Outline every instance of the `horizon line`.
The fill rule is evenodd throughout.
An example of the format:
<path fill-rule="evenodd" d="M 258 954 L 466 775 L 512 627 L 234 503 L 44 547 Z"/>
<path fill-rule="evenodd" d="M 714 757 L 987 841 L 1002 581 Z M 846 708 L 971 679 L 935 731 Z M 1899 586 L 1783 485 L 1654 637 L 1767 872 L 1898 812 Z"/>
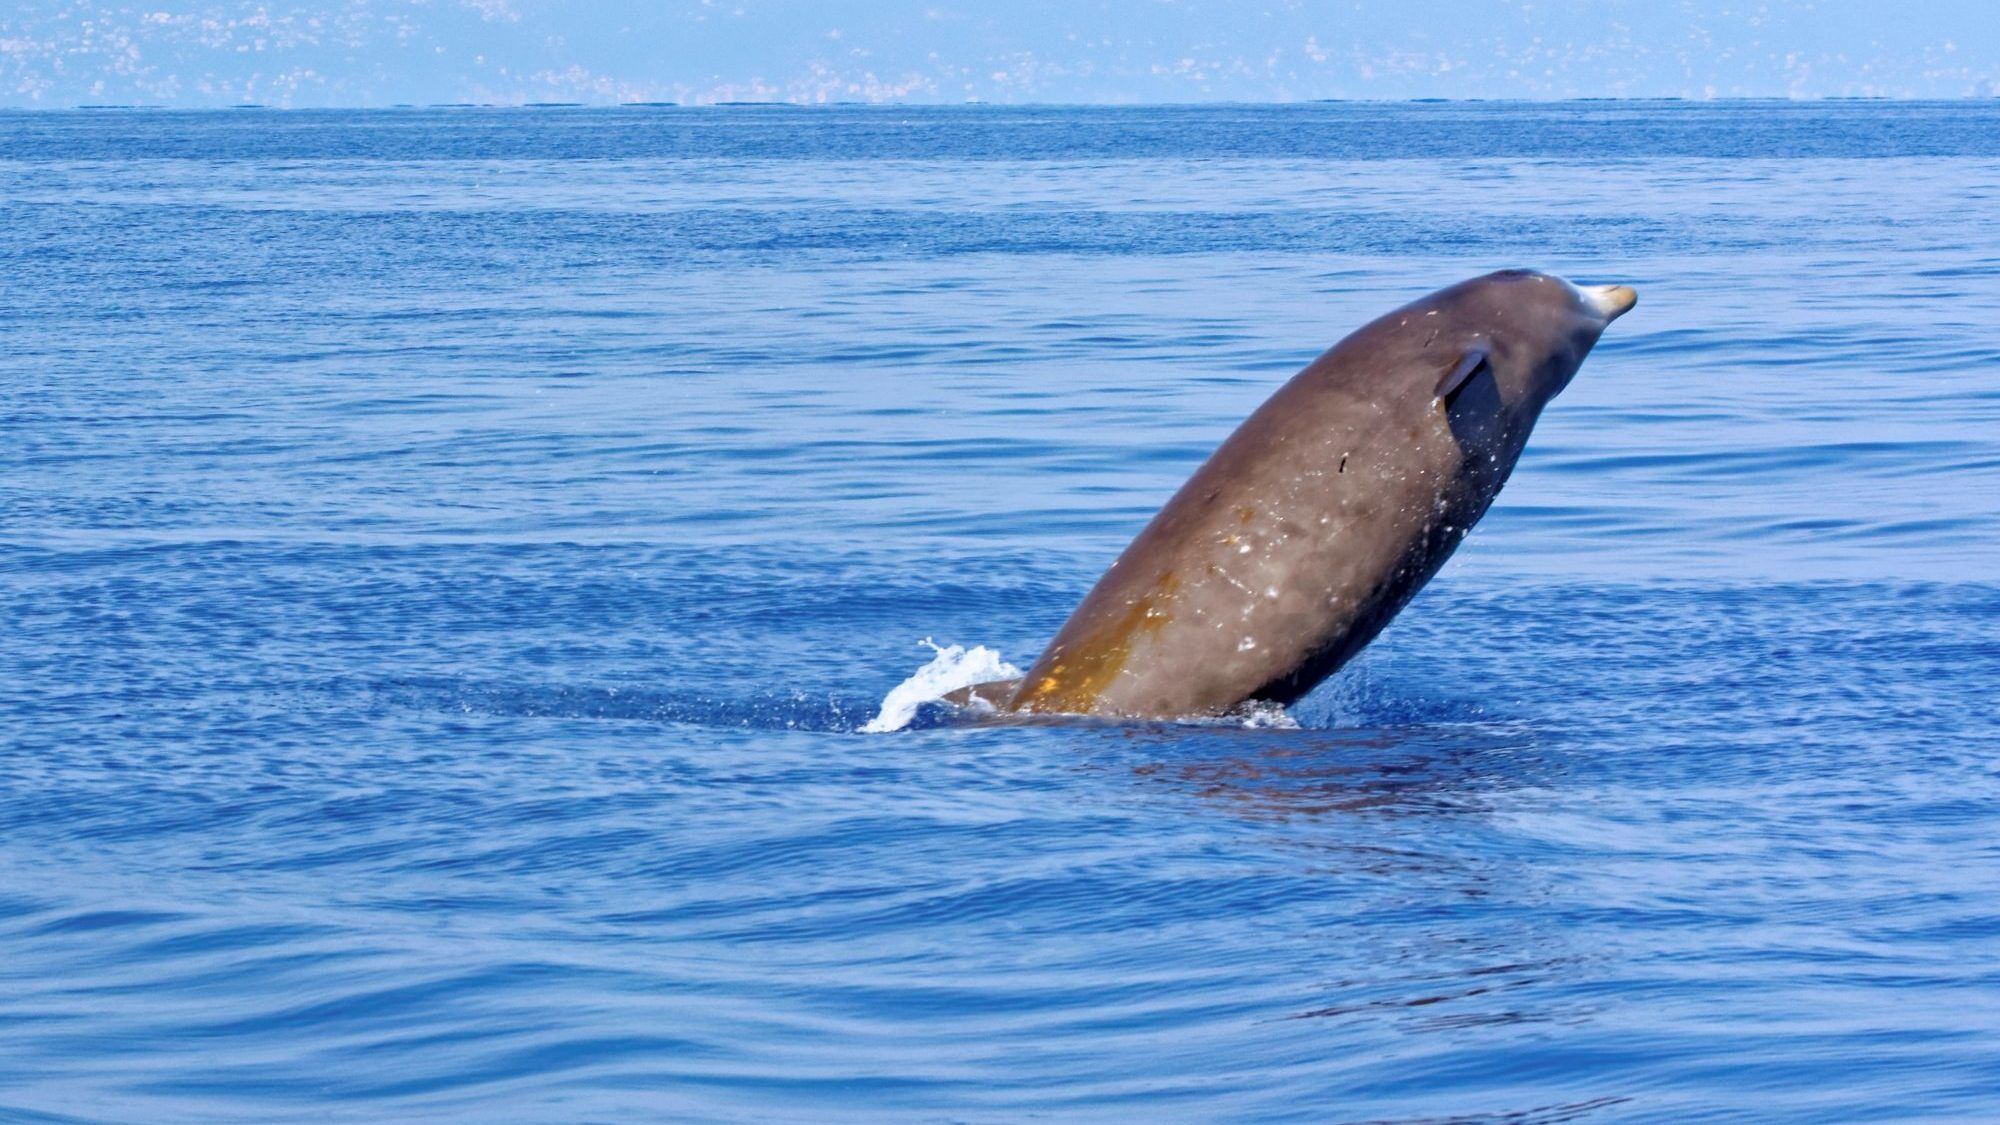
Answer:
<path fill-rule="evenodd" d="M 1546 98 L 1516 97 L 1315 98 L 1278 101 L 1223 100 L 1136 102 L 1090 101 L 990 101 L 982 99 L 955 101 L 763 100 L 574 102 L 533 101 L 291 105 L 253 102 L 197 105 L 154 103 L 73 103 L 65 105 L 0 105 L 0 113 L 50 113 L 148 110 L 163 112 L 225 112 L 255 109 L 294 112 L 377 112 L 447 109 L 574 109 L 607 110 L 642 108 L 696 110 L 734 108 L 798 109 L 1052 109 L 1279 108 L 1318 105 L 1499 104 L 1540 105 L 1627 103 L 1683 103 L 1687 104 L 1772 103 L 1798 104 L 1837 103 L 1945 104 L 2000 101 L 2000 93 L 1923 97 L 1896 95 L 1739 95 L 1717 96 L 1661 95 L 1585 95 Z"/>

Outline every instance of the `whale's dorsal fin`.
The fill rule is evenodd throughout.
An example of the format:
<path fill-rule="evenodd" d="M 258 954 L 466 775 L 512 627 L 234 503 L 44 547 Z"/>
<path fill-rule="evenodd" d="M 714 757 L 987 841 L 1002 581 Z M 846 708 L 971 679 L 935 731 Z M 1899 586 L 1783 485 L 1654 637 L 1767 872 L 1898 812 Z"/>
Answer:
<path fill-rule="evenodd" d="M 1484 345 L 1473 345 L 1463 354 L 1456 365 L 1442 378 L 1436 389 L 1435 396 L 1449 408 L 1457 395 L 1489 360 L 1489 353 Z"/>

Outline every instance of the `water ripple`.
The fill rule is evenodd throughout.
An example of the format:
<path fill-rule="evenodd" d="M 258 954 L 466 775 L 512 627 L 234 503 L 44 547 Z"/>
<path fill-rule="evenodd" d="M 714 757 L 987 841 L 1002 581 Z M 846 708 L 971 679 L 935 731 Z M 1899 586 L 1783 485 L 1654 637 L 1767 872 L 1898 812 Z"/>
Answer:
<path fill-rule="evenodd" d="M 30 1121 L 1131 1119 L 1521 1122 L 1983 1118 L 1999 1095 L 1992 683 L 2000 680 L 2000 407 L 1993 107 L 1971 104 L 1641 104 L 1244 107 L 0 115 L 0 258 L 13 282 L 0 327 L 0 871 L 0 1117 Z M 1360 661 L 1272 725 L 964 725 L 932 713 L 894 735 L 860 735 L 884 695 L 941 644 L 985 645 L 1023 664 L 1158 504 L 1274 385 L 1356 324 L 1445 280 L 1522 263 L 1645 292 L 1546 417 L 1508 490 L 1456 560 Z"/>

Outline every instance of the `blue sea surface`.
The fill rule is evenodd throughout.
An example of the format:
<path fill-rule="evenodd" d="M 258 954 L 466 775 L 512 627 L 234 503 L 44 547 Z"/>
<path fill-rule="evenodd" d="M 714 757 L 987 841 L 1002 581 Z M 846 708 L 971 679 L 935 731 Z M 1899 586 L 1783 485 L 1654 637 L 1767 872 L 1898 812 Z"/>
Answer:
<path fill-rule="evenodd" d="M 55 1122 L 488 1121 L 1965 1121 L 2000 1117 L 2000 103 L 1593 103 L 1161 108 L 682 108 L 0 113 L 0 1119 Z M 1362 658 L 1292 710 L 1300 729 L 1153 725 L 860 729 L 938 644 L 987 645 L 1024 667 L 1126 541 L 1228 431 L 1298 367 L 1363 321 L 1444 284 L 1507 265 L 1636 286 L 1641 295 L 1544 418 L 1506 493 L 1452 563 Z"/>

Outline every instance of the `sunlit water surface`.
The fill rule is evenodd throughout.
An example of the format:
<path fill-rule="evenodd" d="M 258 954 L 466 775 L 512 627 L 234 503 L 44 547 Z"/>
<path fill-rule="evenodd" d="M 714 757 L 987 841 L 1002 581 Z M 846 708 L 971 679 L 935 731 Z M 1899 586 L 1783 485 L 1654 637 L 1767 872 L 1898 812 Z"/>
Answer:
<path fill-rule="evenodd" d="M 684 109 L 0 114 L 0 1118 L 53 1121 L 1159 1119 L 1608 1121 L 1980 1119 L 2000 1101 L 2000 212 L 2000 104 L 1606 104 L 1165 109 Z M 1504 497 L 1449 567 L 1364 657 L 1293 711 L 1301 729 L 1088 726 L 858 733 L 935 638 L 1028 662 L 1113 555 L 1221 437 L 1294 369 L 1364 320 L 1442 284 L 1513 264 L 1641 291 L 1541 426 Z"/>

